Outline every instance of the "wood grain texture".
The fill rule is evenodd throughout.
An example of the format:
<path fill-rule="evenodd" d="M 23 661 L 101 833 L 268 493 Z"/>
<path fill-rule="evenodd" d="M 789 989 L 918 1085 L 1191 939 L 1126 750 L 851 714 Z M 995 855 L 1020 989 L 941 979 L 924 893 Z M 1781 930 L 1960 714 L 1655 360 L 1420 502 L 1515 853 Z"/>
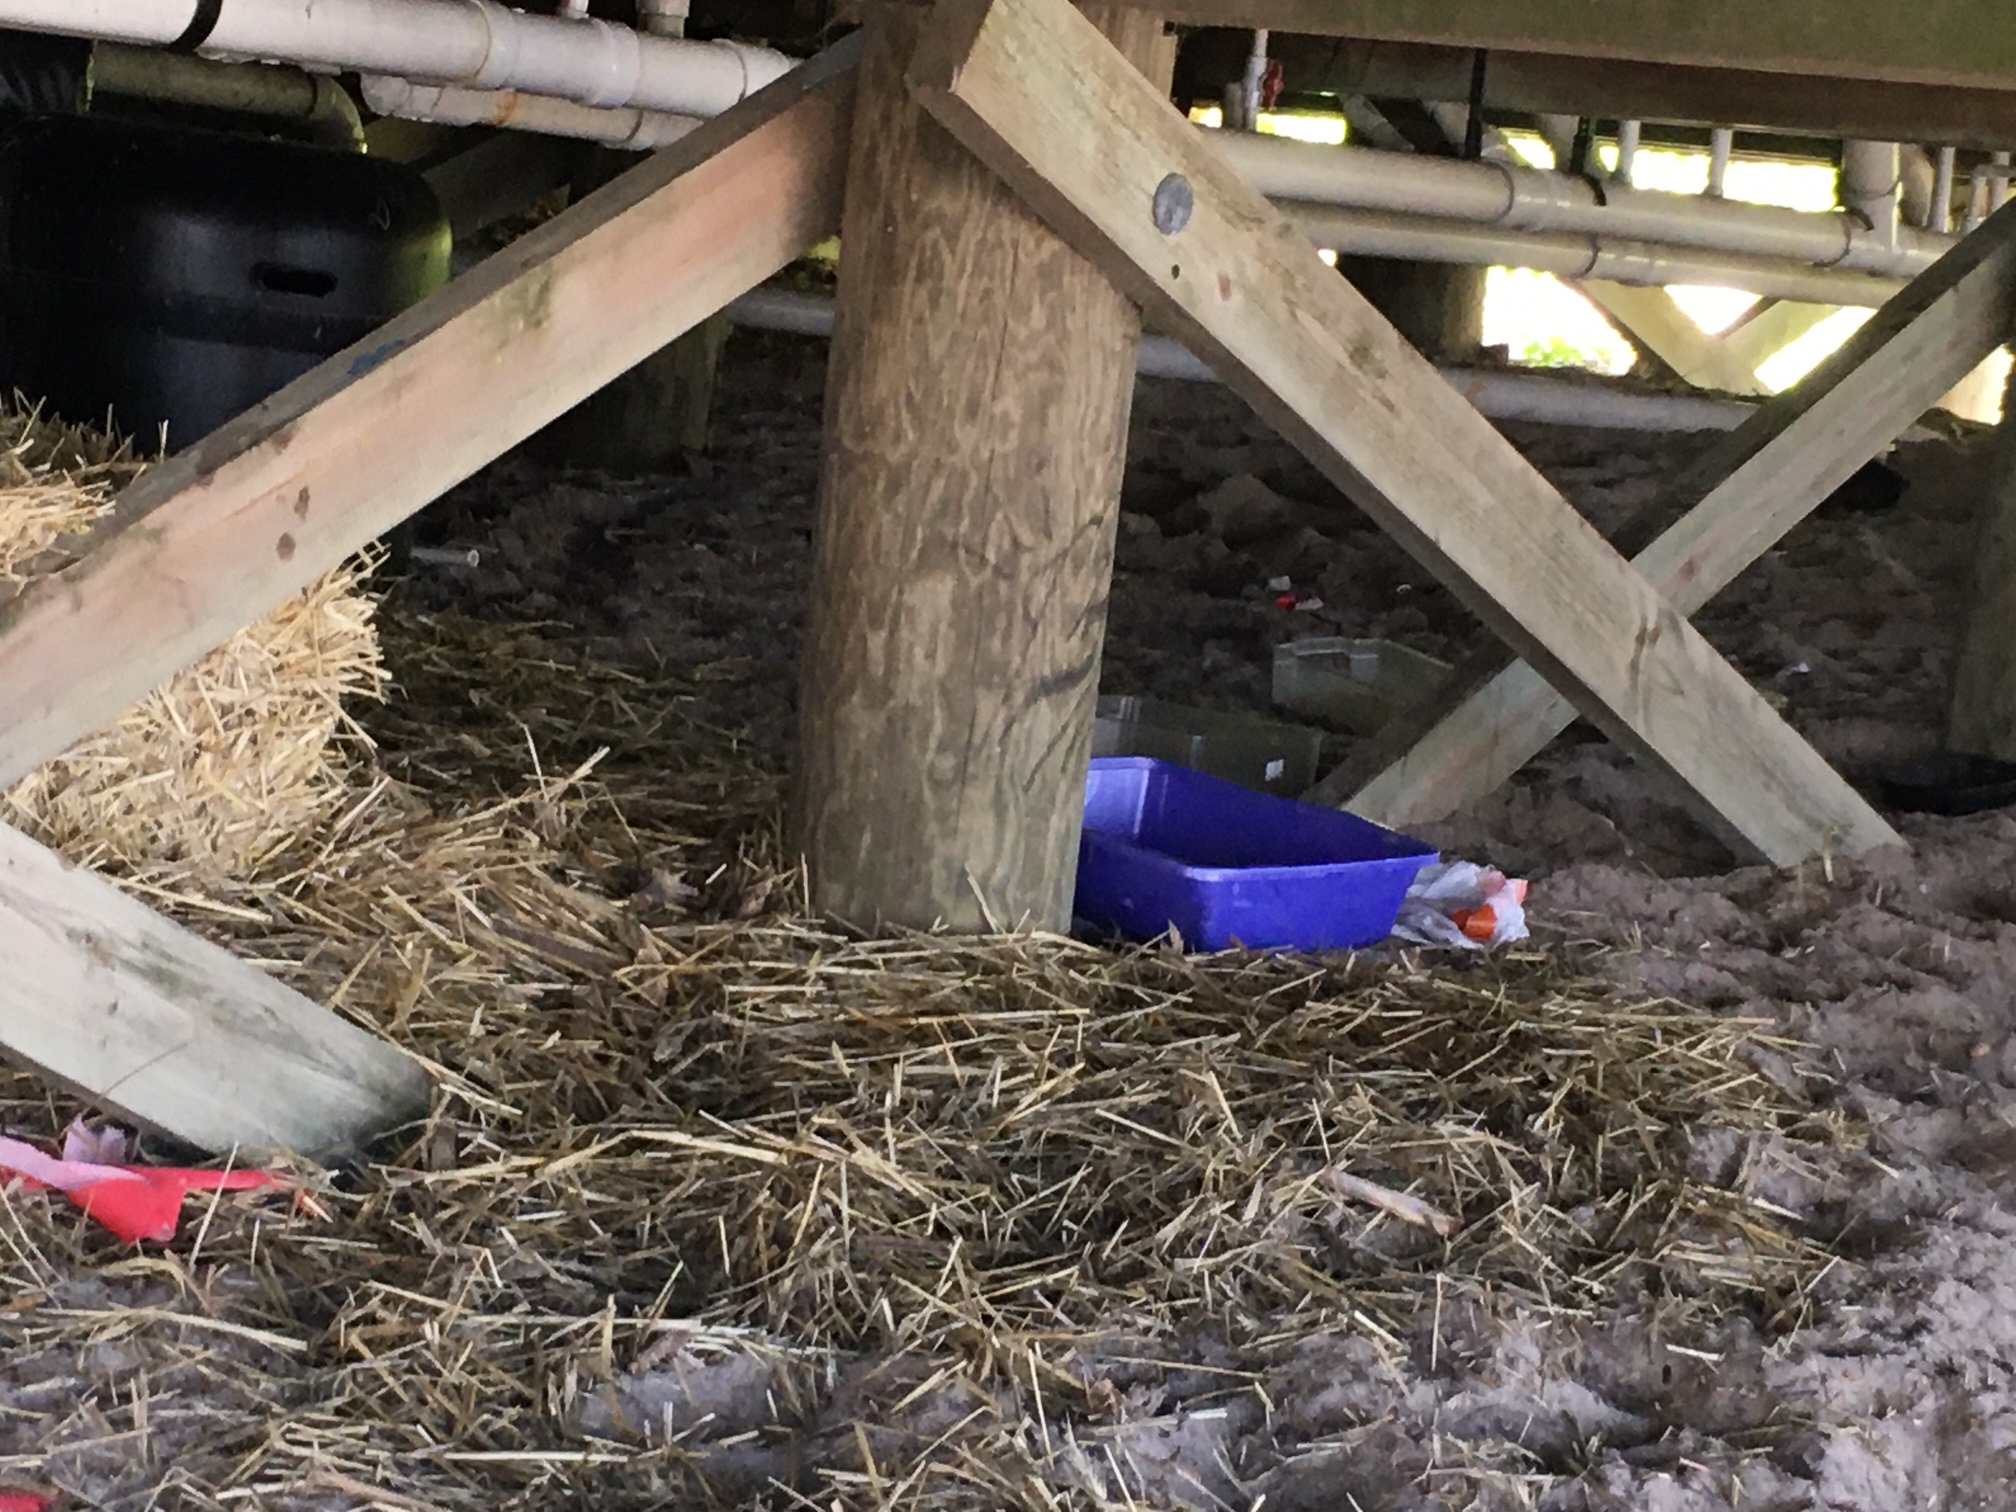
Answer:
<path fill-rule="evenodd" d="M 810 612 L 802 668 L 800 753 L 795 775 L 794 834 L 807 862 L 815 907 L 863 925 L 1062 928 L 1068 925 L 1131 399 L 1138 316 L 1126 299 L 909 98 L 902 74 L 925 14 L 905 6 L 870 7 L 848 184 Z M 1135 66 L 1167 69 L 1173 60 L 1158 21 L 1138 11 L 1105 17 Z"/>
<path fill-rule="evenodd" d="M 1788 74 L 1806 78 L 1872 79 L 2003 90 L 2016 88 L 2016 34 L 2002 0 L 1942 0 L 1910 7 L 1891 0 L 1778 0 L 1529 0 L 1154 0 L 1166 19 L 1199 26 L 1266 27 L 1280 32 L 1451 45 L 1468 49 L 1621 59 Z"/>
<path fill-rule="evenodd" d="M 0 788 L 114 719 L 124 708 L 431 500 L 832 233 L 838 223 L 857 48 L 847 41 L 645 162 L 230 424 L 150 471 L 125 492 L 76 565 L 35 585 L 0 613 Z"/>
<path fill-rule="evenodd" d="M 7 827 L 0 830 L 0 1050 L 118 1113 L 210 1151 L 288 1149 L 328 1158 L 425 1113 L 432 1082 L 419 1063 L 221 949 L 164 919 L 141 903 Z"/>
<path fill-rule="evenodd" d="M 1709 451 L 1667 501 L 1619 532 L 1622 549 L 1637 550 L 1633 563 L 1680 613 L 1693 614 L 1908 427 L 2008 336 L 2016 317 L 2016 219 L 2005 209 L 1923 274 L 1800 384 L 1769 401 Z M 1572 722 L 1575 710 L 1532 669 L 1496 651 L 1468 661 L 1448 686 L 1316 787 L 1311 801 L 1337 802 L 1364 817 L 1399 827 L 1438 819 L 1490 793 Z"/>
<path fill-rule="evenodd" d="M 1575 280 L 1570 283 L 1637 344 L 1649 350 L 1677 376 L 1692 386 L 1752 397 L 1766 392 L 1753 366 L 1692 320 L 1664 287 L 1636 286 L 1593 280 Z"/>
<path fill-rule="evenodd" d="M 1194 350 L 1504 638 L 1636 755 L 1675 776 L 1710 823 L 1736 843 L 1782 865 L 1832 849 L 1851 852 L 1896 841 L 1889 827 L 1595 530 L 1392 329 L 1064 0 L 942 0 L 909 76 L 921 102 L 1068 240 L 1179 331 Z M 1174 171 L 1189 180 L 1197 208 L 1181 233 L 1164 236 L 1149 215 L 1154 188 Z"/>
<path fill-rule="evenodd" d="M 2016 148 L 2016 91 L 1861 80 L 1607 58 L 1600 66 L 1566 55 L 1492 51 L 1486 72 L 1484 103 L 1490 109 L 1669 122 L 1706 122 L 1817 133 L 1837 138 L 1934 143 L 1964 143 L 1981 148 Z M 1461 101 L 1469 97 L 1475 49 L 1443 45 L 1276 37 L 1269 53 L 1284 62 L 1286 91 L 1407 99 Z"/>
<path fill-rule="evenodd" d="M 1978 516 L 1972 592 L 1955 671 L 1947 735 L 1950 750 L 2016 762 L 2016 414 L 2006 413 L 1994 440 L 1990 464 L 1990 484 Z"/>

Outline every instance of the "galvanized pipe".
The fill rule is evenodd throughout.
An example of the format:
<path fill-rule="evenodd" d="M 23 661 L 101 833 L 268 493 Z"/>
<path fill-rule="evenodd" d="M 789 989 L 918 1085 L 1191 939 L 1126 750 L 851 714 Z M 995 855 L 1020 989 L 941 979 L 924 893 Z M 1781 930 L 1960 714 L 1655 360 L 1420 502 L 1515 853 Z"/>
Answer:
<path fill-rule="evenodd" d="M 302 122 L 321 141 L 333 147 L 360 152 L 366 147 L 362 121 L 355 102 L 336 80 L 288 66 L 223 62 L 157 49 L 100 41 L 92 47 L 90 74 L 92 92 Z"/>

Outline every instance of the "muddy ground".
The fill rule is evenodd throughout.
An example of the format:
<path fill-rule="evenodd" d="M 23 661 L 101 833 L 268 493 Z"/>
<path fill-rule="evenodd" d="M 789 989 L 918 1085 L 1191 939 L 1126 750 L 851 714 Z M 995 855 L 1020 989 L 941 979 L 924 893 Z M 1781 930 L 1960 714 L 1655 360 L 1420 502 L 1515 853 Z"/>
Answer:
<path fill-rule="evenodd" d="M 1874 1511 L 2007 1506 L 2016 1460 L 2016 817 L 1900 818 L 1912 852 L 1785 873 L 1737 865 L 1654 781 L 1601 738 L 1577 729 L 1496 797 L 1428 832 L 1443 847 L 1533 878 L 1532 917 L 1543 945 L 1585 954 L 1622 982 L 1711 1008 L 1761 1017 L 1813 1042 L 1831 1080 L 1820 1096 L 1869 1128 L 1864 1149 L 1789 1164 L 1755 1143 L 1703 1141 L 1696 1160 L 1796 1215 L 1840 1256 L 1804 1320 L 1773 1333 L 1734 1318 L 1714 1348 L 1669 1352 L 1652 1317 L 1561 1338 L 1538 1325 L 1472 1341 L 1482 1368 L 1457 1380 L 1343 1341 L 1316 1341 L 1272 1392 L 1298 1433 L 1343 1436 L 1338 1463 L 1267 1470 L 1268 1415 L 1251 1403 L 1159 1429 L 1176 1473 L 1139 1488 L 1147 1504 L 1408 1507 L 1431 1505 L 1419 1472 L 1486 1418 L 1530 1453 L 1530 1501 L 1548 1507 Z M 786 765 L 817 462 L 823 351 L 810 343 L 737 334 L 711 454 L 677 476 L 618 478 L 511 459 L 458 491 L 422 520 L 422 541 L 479 547 L 481 568 L 424 570 L 406 589 L 416 603 L 567 622 L 631 662 L 708 668 L 712 716 L 767 764 Z M 1477 634 L 1471 618 L 1288 447 L 1221 390 L 1151 382 L 1139 395 L 1102 690 L 1264 711 L 1272 646 L 1300 634 L 1380 635 L 1449 658 Z M 1851 772 L 1937 747 L 1965 588 L 1983 449 L 1978 439 L 1909 446 L 1891 459 L 1911 486 L 1891 508 L 1830 507 L 1770 554 L 1700 617 L 1703 628 L 1821 750 Z M 1706 438 L 1513 428 L 1514 442 L 1600 526 L 1612 525 L 1686 466 Z M 1214 514 L 1211 492 L 1232 479 L 1258 479 L 1273 504 Z M 1322 608 L 1280 609 L 1268 581 L 1285 575 Z"/>

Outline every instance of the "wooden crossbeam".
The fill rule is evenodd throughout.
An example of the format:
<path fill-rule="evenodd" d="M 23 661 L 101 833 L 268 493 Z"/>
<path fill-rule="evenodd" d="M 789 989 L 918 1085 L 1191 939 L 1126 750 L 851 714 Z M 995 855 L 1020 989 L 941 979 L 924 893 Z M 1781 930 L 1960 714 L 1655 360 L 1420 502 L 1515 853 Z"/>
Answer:
<path fill-rule="evenodd" d="M 1832 848 L 1850 852 L 1896 841 L 1891 829 L 1477 413 L 1063 0 L 942 0 L 909 75 L 920 102 L 1089 259 L 1181 334 L 1190 347 L 1522 654 L 1539 660 L 1582 709 L 1640 757 L 1677 777 L 1718 830 L 1773 861 L 1787 864 Z"/>
<path fill-rule="evenodd" d="M 842 43 L 632 170 L 235 421 L 147 473 L 124 493 L 75 566 L 35 584 L 0 614 L 0 788 L 49 760 L 417 509 L 838 230 L 858 47 Z"/>
<path fill-rule="evenodd" d="M 1753 373 L 1768 360 L 1838 313 L 1841 307 L 1787 300 L 1765 300 L 1717 338 L 1721 347 Z"/>
<path fill-rule="evenodd" d="M 1574 287 L 1690 385 L 1743 395 L 1763 395 L 1769 391 L 1757 371 L 1763 362 L 1833 314 L 1838 307 L 1787 301 L 1766 301 L 1766 309 L 1719 336 L 1704 332 L 1664 288 L 1626 285 L 1602 280 L 1574 280 Z"/>
<path fill-rule="evenodd" d="M 1832 78 L 1867 79 L 1999 90 L 2016 89 L 2016 29 L 2009 26 L 2005 0 L 1942 0 L 1912 7 L 1893 0 L 1823 0 L 1762 4 L 1749 0 L 1634 0 L 1630 3 L 1571 3 L 1567 0 L 1153 0 L 1152 8 L 1172 21 L 1199 26 L 1273 29 L 1278 32 L 1450 45 L 1464 49 L 1621 59 L 1794 75 L 1798 80 Z M 1741 116 L 1713 115 L 1708 120 L 1742 120 Z"/>
<path fill-rule="evenodd" d="M 74 867 L 9 827 L 0 828 L 0 1050 L 136 1122 L 212 1151 L 285 1148 L 327 1158 L 426 1112 L 431 1080 L 419 1063 L 225 951 L 191 934 L 85 870 Z"/>
<path fill-rule="evenodd" d="M 1632 561 L 1678 612 L 1693 614 L 1907 427 L 2008 337 L 2016 321 L 2016 206 L 2002 210 L 1907 287 L 1801 383 L 1764 404 L 1710 451 L 1676 490 L 1678 499 L 1700 501 Z M 1369 744 L 1357 760 L 1329 776 L 1310 795 L 1312 801 L 1337 802 L 1380 823 L 1405 825 L 1439 818 L 1491 792 L 1572 722 L 1575 710 L 1533 669 L 1494 650 L 1465 664 L 1447 689 Z M 1624 532 L 1625 549 L 1635 547 L 1676 511 L 1667 508 Z"/>
<path fill-rule="evenodd" d="M 1664 288 L 1627 285 L 1601 280 L 1576 280 L 1570 283 L 1628 336 L 1647 349 L 1689 385 L 1742 395 L 1757 395 L 1765 392 L 1753 365 L 1733 356 L 1714 336 L 1702 330 Z"/>

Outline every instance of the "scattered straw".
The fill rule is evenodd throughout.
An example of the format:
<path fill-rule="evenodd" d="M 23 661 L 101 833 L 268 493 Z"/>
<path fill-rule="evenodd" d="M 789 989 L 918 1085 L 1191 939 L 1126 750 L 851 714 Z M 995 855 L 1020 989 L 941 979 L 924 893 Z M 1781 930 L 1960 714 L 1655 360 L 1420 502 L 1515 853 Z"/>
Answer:
<path fill-rule="evenodd" d="M 795 881 L 774 867 L 774 782 L 698 721 L 695 682 L 617 672 L 525 630 L 395 618 L 394 666 L 413 699 L 373 719 L 389 778 L 228 898 L 157 887 L 155 900 L 442 1066 L 451 1089 L 412 1144 L 322 1190 L 327 1223 L 252 1197 L 219 1205 L 196 1266 L 174 1255 L 133 1262 L 41 1198 L 0 1201 L 0 1303 L 13 1348 L 0 1369 L 0 1470 L 24 1455 L 88 1499 L 198 1507 L 1043 1507 L 1232 1502 L 1180 1489 L 1127 1425 L 1179 1400 L 1198 1423 L 1274 1401 L 1285 1360 L 1312 1337 L 1464 1369 L 1463 1319 L 1536 1316 L 1566 1333 L 1613 1308 L 1651 1309 L 1683 1344 L 1731 1315 L 1786 1327 L 1830 1258 L 1784 1214 L 1688 1173 L 1693 1134 L 1714 1127 L 1820 1150 L 1837 1132 L 1752 1065 L 1762 1026 L 1625 997 L 1564 961 L 1530 954 L 1487 963 L 1180 956 L 1043 938 L 858 940 L 789 913 Z M 1443 1496 L 1488 1473 L 1523 1499 L 1549 1483 L 1514 1446 L 1453 1440 L 1433 1452 Z M 65 1111 L 17 1081 L 9 1122 L 52 1130 Z"/>
<path fill-rule="evenodd" d="M 363 561 L 331 573 L 149 696 L 106 731 L 90 737 L 0 795 L 0 817 L 79 860 L 222 889 L 256 869 L 333 813 L 352 784 L 351 757 L 360 737 L 344 710 L 345 699 L 379 695 L 383 676 Z M 65 564 L 71 547 L 109 508 L 114 493 L 143 470 L 126 448 L 85 428 L 54 424 L 31 412 L 0 413 L 0 595 Z"/>

